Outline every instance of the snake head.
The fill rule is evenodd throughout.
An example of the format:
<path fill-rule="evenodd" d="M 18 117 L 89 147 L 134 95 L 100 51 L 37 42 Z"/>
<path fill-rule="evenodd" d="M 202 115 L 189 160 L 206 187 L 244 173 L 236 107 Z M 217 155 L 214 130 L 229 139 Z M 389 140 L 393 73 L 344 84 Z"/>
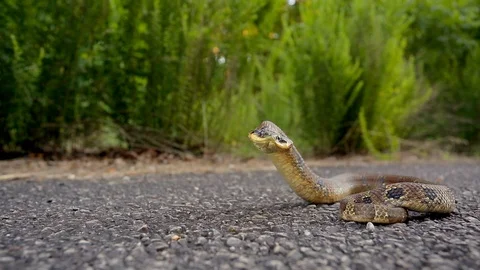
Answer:
<path fill-rule="evenodd" d="M 263 121 L 255 130 L 251 131 L 248 137 L 259 150 L 266 153 L 272 153 L 284 151 L 289 150 L 293 145 L 293 141 L 291 141 L 281 129 L 273 123 L 269 121 Z"/>

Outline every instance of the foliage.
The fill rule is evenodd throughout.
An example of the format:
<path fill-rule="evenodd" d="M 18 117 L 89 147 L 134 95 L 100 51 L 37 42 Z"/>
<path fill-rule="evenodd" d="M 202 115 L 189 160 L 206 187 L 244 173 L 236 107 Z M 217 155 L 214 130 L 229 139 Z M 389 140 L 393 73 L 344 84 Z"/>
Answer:
<path fill-rule="evenodd" d="M 433 139 L 451 136 L 480 145 L 480 48 L 480 0 L 409 1 L 399 0 L 307 0 L 297 1 L 253 0 L 216 1 L 208 0 L 88 0 L 74 1 L 24 0 L 5 0 L 0 3 L 0 139 L 1 151 L 70 151 L 76 148 L 149 147 L 175 152 L 187 150 L 203 152 L 218 150 L 248 153 L 252 150 L 245 135 L 264 119 L 276 121 L 304 149 L 312 149 L 314 153 L 368 151 L 379 156 L 400 151 L 402 138 Z"/>

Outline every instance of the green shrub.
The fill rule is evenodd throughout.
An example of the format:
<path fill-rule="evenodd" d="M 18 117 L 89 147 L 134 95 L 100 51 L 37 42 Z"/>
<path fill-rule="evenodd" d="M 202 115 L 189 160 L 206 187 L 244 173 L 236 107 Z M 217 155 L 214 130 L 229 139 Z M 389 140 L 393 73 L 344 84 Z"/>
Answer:
<path fill-rule="evenodd" d="M 285 1 L 261 0 L 210 1 L 206 0 L 149 0 L 140 2 L 131 0 L 37 1 L 4 0 L 0 5 L 0 120 L 2 151 L 70 151 L 76 148 L 135 147 L 150 147 L 173 152 L 188 150 L 200 152 L 227 151 L 250 155 L 254 150 L 246 138 L 248 132 L 266 118 L 279 124 L 308 153 L 348 153 L 366 150 L 381 157 L 401 150 L 401 138 L 426 139 L 453 136 L 475 144 L 480 142 L 478 73 L 479 5 L 478 0 L 446 1 L 303 0 L 290 7 Z"/>

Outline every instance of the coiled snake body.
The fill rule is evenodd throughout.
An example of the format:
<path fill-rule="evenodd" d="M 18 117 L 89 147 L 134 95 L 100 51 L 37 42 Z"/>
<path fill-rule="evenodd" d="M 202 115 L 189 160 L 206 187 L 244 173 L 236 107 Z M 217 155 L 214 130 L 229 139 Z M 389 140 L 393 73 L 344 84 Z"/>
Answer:
<path fill-rule="evenodd" d="M 368 174 L 343 174 L 330 178 L 323 178 L 315 174 L 305 163 L 303 159 L 291 141 L 282 130 L 273 123 L 265 120 L 261 125 L 249 134 L 249 138 L 258 149 L 269 155 L 275 166 L 295 193 L 306 201 L 318 204 L 340 202 L 340 218 L 357 222 L 392 223 L 405 222 L 408 218 L 408 210 L 420 212 L 449 213 L 455 209 L 455 199 L 453 193 L 448 187 L 411 176 Z"/>

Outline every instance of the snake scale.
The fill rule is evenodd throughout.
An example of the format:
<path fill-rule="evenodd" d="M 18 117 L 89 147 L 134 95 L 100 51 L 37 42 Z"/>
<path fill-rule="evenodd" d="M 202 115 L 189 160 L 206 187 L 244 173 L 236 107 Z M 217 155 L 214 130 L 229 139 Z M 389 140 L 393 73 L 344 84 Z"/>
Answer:
<path fill-rule="evenodd" d="M 430 182 L 416 177 L 395 175 L 367 174 L 343 174 L 328 178 L 323 178 L 314 173 L 305 163 L 293 143 L 281 129 L 270 121 L 265 121 L 249 134 L 249 138 L 257 148 L 268 155 L 277 169 L 283 176 L 286 181 L 296 194 L 307 201 L 316 204 L 340 202 L 340 218 L 348 221 L 381 223 L 388 224 L 408 221 L 408 210 L 420 212 L 443 213 L 451 213 L 455 207 L 455 199 L 452 191 L 446 186 Z"/>

